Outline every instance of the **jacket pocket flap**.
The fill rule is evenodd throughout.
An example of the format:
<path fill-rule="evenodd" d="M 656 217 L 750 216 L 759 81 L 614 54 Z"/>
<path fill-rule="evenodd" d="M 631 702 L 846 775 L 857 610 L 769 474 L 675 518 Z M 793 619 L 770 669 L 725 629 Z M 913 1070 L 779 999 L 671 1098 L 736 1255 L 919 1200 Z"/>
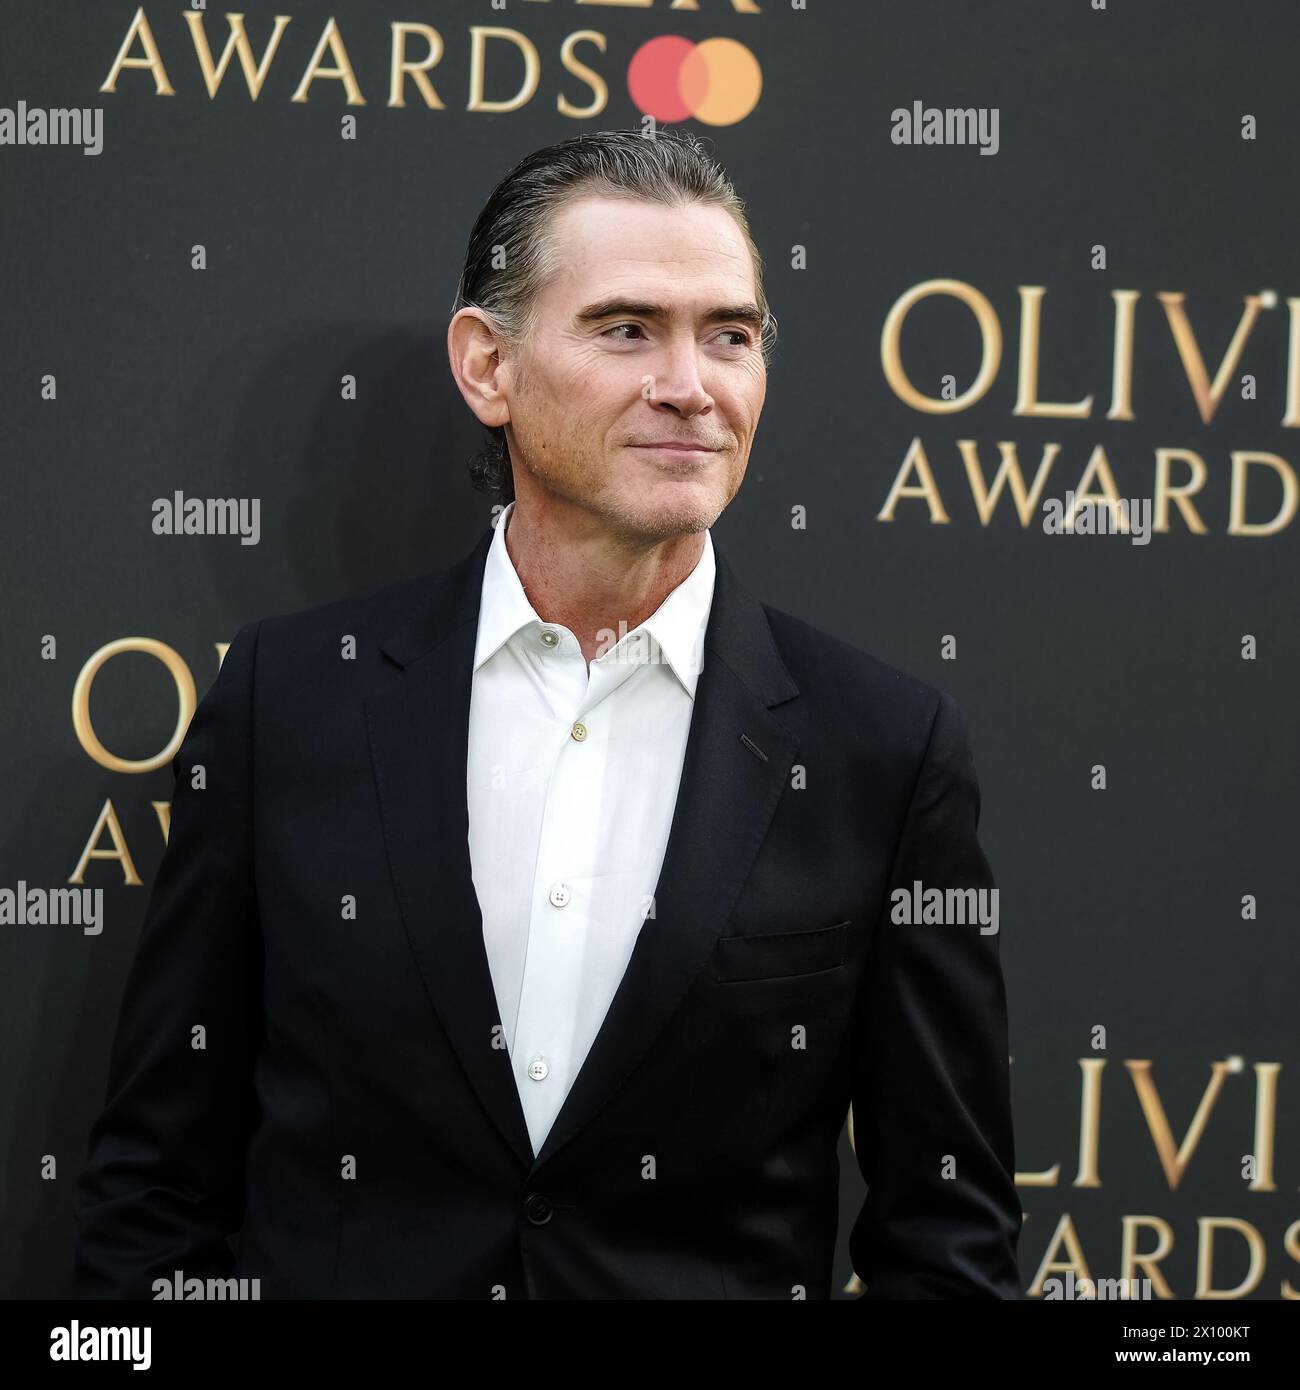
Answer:
<path fill-rule="evenodd" d="M 737 981 L 795 976 L 831 969 L 843 963 L 847 930 L 851 922 L 847 921 L 814 930 L 719 938 L 715 955 L 715 978 L 720 981 Z"/>

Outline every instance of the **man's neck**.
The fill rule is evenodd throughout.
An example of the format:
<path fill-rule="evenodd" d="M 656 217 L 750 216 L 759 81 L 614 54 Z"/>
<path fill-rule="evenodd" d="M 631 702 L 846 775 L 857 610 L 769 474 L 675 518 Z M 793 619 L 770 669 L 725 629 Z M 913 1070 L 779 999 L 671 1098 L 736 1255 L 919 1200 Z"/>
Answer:
<path fill-rule="evenodd" d="M 689 533 L 657 541 L 611 533 L 589 511 L 525 505 L 523 511 L 517 499 L 507 520 L 506 549 L 528 598 L 541 620 L 568 628 L 579 641 L 587 665 L 655 612 L 671 592 L 688 577 L 700 560 L 705 542 L 705 532 Z"/>

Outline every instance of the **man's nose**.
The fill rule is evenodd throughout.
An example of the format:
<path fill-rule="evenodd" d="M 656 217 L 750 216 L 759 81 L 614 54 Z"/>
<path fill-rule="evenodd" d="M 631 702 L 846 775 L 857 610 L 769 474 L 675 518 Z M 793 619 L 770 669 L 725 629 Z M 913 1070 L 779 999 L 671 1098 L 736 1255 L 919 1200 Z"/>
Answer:
<path fill-rule="evenodd" d="M 684 415 L 698 414 L 712 406 L 712 398 L 704 384 L 700 367 L 700 352 L 697 344 L 692 341 L 668 346 L 657 371 L 652 373 L 646 387 L 647 398 L 654 404 L 671 407 Z"/>

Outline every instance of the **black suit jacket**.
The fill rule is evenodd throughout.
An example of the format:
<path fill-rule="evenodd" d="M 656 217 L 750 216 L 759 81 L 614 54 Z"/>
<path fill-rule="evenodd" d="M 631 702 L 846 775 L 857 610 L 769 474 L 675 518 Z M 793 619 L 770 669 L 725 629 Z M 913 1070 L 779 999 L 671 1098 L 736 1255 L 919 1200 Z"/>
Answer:
<path fill-rule="evenodd" d="M 533 1155 L 507 1054 L 494 1041 L 499 1020 L 469 867 L 466 788 L 467 723 L 479 596 L 491 531 L 448 572 L 240 630 L 178 753 L 170 833 L 125 993 L 111 1057 L 108 1094 L 78 1186 L 77 1286 L 85 1296 L 150 1296 L 154 1278 L 260 1277 L 262 1296 L 827 1298 L 839 1208 L 837 1140 L 853 1102 L 857 1161 L 869 1188 L 849 1244 L 868 1297 L 1020 1297 L 1006 1014 L 997 937 L 972 926 L 903 926 L 890 920 L 894 886 L 992 887 L 976 834 L 980 796 L 959 713 L 950 697 L 751 597 L 721 555 L 680 787 L 655 902 L 611 1007 L 540 1154 Z"/>

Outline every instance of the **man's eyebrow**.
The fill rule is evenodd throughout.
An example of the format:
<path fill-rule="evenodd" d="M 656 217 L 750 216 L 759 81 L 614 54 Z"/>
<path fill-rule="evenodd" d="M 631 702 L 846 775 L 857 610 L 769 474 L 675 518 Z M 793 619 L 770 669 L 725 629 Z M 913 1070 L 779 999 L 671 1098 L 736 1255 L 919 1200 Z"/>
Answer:
<path fill-rule="evenodd" d="M 592 303 L 579 310 L 575 316 L 575 322 L 582 324 L 595 323 L 611 317 L 635 317 L 665 321 L 673 316 L 665 306 L 653 302 L 614 297 Z M 706 311 L 702 321 L 709 323 L 729 321 L 747 323 L 756 330 L 762 329 L 763 317 L 755 303 L 716 306 Z"/>

